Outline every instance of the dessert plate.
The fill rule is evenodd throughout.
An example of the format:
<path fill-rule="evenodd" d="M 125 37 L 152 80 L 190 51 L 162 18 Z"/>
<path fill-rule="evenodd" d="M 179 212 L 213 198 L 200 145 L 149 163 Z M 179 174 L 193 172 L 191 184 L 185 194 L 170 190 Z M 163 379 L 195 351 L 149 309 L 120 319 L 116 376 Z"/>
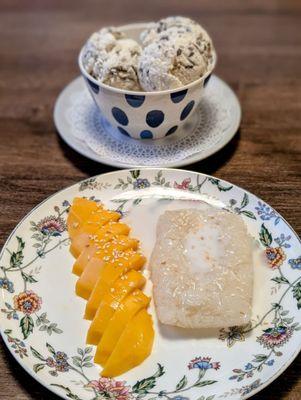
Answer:
<path fill-rule="evenodd" d="M 158 166 L 171 167 L 182 166 L 199 161 L 215 153 L 227 144 L 235 134 L 240 124 L 241 112 L 239 101 L 229 86 L 218 77 L 212 76 L 205 90 L 204 96 L 198 109 L 182 130 L 163 139 L 155 140 L 135 140 L 121 134 L 110 125 L 100 112 L 87 89 L 83 78 L 79 77 L 70 83 L 59 96 L 54 109 L 54 119 L 57 130 L 65 142 L 76 151 L 89 158 L 105 164 L 126 168 L 138 166 Z"/>
<path fill-rule="evenodd" d="M 188 400 L 247 399 L 265 387 L 280 375 L 296 357 L 301 347 L 301 246 L 299 238 L 285 220 L 273 209 L 255 196 L 232 184 L 206 175 L 181 170 L 147 169 L 118 171 L 85 180 L 55 194 L 33 209 L 17 226 L 5 244 L 0 257 L 1 317 L 1 333 L 6 345 L 23 368 L 43 385 L 65 399 L 86 400 L 109 398 L 119 400 L 143 399 Z M 155 238 L 155 228 L 158 216 L 168 208 L 196 207 L 201 200 L 230 210 L 241 215 L 250 233 L 258 243 L 258 256 L 255 261 L 255 283 L 252 322 L 249 326 L 227 328 L 219 330 L 189 330 L 159 325 L 153 304 L 150 309 L 155 325 L 155 341 L 152 354 L 143 364 L 115 379 L 99 378 L 99 366 L 92 364 L 95 348 L 85 346 L 85 335 L 90 322 L 83 320 L 85 301 L 75 296 L 74 289 L 76 278 L 71 272 L 73 260 L 68 249 L 68 238 L 66 230 L 66 216 L 70 203 L 76 195 L 102 200 L 106 206 L 119 211 L 124 215 L 125 222 L 129 219 L 134 235 L 141 240 L 143 253 L 149 257 Z M 151 292 L 150 281 L 146 291 Z"/>

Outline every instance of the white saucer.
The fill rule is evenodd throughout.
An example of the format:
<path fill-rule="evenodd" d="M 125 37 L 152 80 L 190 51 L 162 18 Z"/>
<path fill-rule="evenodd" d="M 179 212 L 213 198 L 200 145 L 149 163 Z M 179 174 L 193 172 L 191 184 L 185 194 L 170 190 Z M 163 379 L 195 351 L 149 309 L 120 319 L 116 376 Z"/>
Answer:
<path fill-rule="evenodd" d="M 116 132 L 101 114 L 94 103 L 82 77 L 76 78 L 62 91 L 56 102 L 54 112 L 54 119 L 57 130 L 64 141 L 77 152 L 95 161 L 112 166 L 127 168 L 135 166 L 176 167 L 187 165 L 204 159 L 218 151 L 228 143 L 235 134 L 239 126 L 241 117 L 241 109 L 238 99 L 230 87 L 222 80 L 216 76 L 212 76 L 207 86 L 198 111 L 194 115 L 194 119 L 186 124 L 183 131 L 159 140 L 134 140 Z"/>

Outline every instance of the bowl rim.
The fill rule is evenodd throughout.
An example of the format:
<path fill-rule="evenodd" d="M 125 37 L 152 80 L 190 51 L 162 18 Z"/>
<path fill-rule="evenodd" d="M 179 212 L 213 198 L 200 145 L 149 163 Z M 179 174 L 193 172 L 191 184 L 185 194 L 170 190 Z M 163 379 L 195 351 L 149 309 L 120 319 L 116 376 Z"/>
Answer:
<path fill-rule="evenodd" d="M 186 90 L 201 83 L 210 75 L 211 75 L 216 65 L 217 60 L 217 56 L 214 46 L 213 49 L 213 61 L 211 66 L 208 70 L 203 76 L 198 79 L 180 87 L 171 89 L 156 91 L 134 91 L 122 89 L 107 85 L 97 80 L 86 71 L 82 63 L 82 58 L 87 41 L 82 47 L 78 55 L 78 62 L 79 68 L 82 74 L 85 78 L 89 80 L 96 85 L 105 89 L 112 92 L 121 94 L 125 95 L 142 96 L 152 96 L 169 94 Z M 154 23 L 152 22 L 143 22 L 141 23 L 135 23 L 118 26 L 117 28 L 123 31 L 134 29 L 143 29 Z M 206 32 L 211 39 L 211 37 L 207 31 L 203 28 Z"/>

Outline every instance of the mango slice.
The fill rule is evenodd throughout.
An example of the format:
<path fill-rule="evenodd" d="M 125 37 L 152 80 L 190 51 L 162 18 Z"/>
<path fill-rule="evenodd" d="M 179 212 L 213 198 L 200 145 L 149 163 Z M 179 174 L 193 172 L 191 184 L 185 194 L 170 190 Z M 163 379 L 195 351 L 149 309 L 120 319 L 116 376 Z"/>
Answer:
<path fill-rule="evenodd" d="M 91 260 L 98 250 L 96 243 L 92 244 L 92 243 L 82 251 L 74 263 L 73 266 L 72 272 L 76 275 L 81 276 L 82 273 L 89 261 Z"/>
<path fill-rule="evenodd" d="M 141 273 L 134 270 L 131 270 L 126 274 L 120 277 L 114 284 L 109 291 L 104 297 L 89 328 L 87 336 L 87 344 L 98 344 L 107 326 L 115 311 L 119 306 L 122 300 L 130 293 L 135 289 L 143 287 L 145 283 L 146 279 Z"/>
<path fill-rule="evenodd" d="M 140 310 L 128 324 L 120 337 L 120 338 L 112 353 L 108 359 L 101 373 L 101 376 L 106 377 L 114 377 L 122 374 L 140 364 L 150 355 L 152 348 L 154 337 L 154 332 L 152 319 L 145 309 Z"/>
<path fill-rule="evenodd" d="M 84 249 L 76 260 L 73 266 L 73 270 L 72 272 L 78 275 L 82 275 L 81 274 L 88 263 L 97 253 L 104 250 L 104 246 L 109 242 L 114 242 L 119 238 L 122 242 L 125 236 L 116 236 L 110 233 L 106 233 L 99 237 L 94 237 L 90 241 L 90 245 Z M 109 251 L 108 254 L 112 254 Z"/>
<path fill-rule="evenodd" d="M 104 263 L 118 258 L 119 253 L 129 248 L 136 249 L 138 245 L 138 241 L 134 239 L 131 239 L 126 236 L 115 236 L 113 241 L 105 243 L 100 249 L 96 251 L 94 257 L 89 261 L 80 277 L 76 282 L 75 291 L 78 296 L 82 297 L 87 300 L 90 296 L 99 276 L 101 269 Z M 95 260 L 92 262 L 93 258 Z"/>
<path fill-rule="evenodd" d="M 144 256 L 131 250 L 128 250 L 115 260 L 110 261 L 104 264 L 103 268 L 99 270 L 99 274 L 98 279 L 92 291 L 86 306 L 85 314 L 84 318 L 91 320 L 93 319 L 100 304 L 104 296 L 109 290 L 117 279 L 127 272 L 132 269 L 139 270 L 142 268 L 146 260 Z M 89 264 L 99 262 L 99 259 L 92 259 Z M 85 272 L 88 267 L 87 265 Z"/>
<path fill-rule="evenodd" d="M 108 241 L 104 246 L 103 243 L 110 234 L 106 234 L 104 238 L 97 242 L 95 240 L 91 241 L 91 245 L 83 250 L 80 255 L 75 262 L 73 266 L 73 273 L 80 276 L 84 270 L 89 261 L 94 257 L 99 259 L 103 259 L 103 257 L 109 257 L 119 252 L 131 248 L 136 250 L 140 242 L 135 239 L 129 238 L 123 235 L 114 236 L 114 240 Z"/>
<path fill-rule="evenodd" d="M 72 240 L 84 222 L 88 220 L 90 215 L 95 211 L 99 210 L 103 210 L 102 205 L 93 201 L 83 198 L 75 198 L 71 207 L 70 207 L 67 219 L 67 227 L 69 235 Z"/>
<path fill-rule="evenodd" d="M 109 322 L 103 335 L 97 347 L 96 353 L 94 358 L 94 362 L 103 366 L 113 351 L 120 337 L 126 326 L 136 313 L 143 308 L 147 308 L 150 301 L 150 298 L 143 294 L 141 290 L 137 289 L 127 296 L 121 303 Z"/>
<path fill-rule="evenodd" d="M 120 213 L 114 211 L 106 210 L 101 207 L 96 208 L 98 209 L 92 211 L 92 212 L 84 222 L 78 226 L 78 228 L 76 232 L 76 234 L 80 234 L 84 232 L 86 232 L 90 234 L 93 234 L 100 228 L 104 225 L 111 221 L 115 222 L 119 220 L 121 216 Z"/>
<path fill-rule="evenodd" d="M 128 235 L 130 230 L 129 226 L 123 223 L 112 221 L 110 221 L 97 230 L 91 229 L 92 225 L 83 224 L 82 228 L 80 228 L 80 231 L 73 239 L 70 246 L 70 252 L 76 259 L 84 249 L 89 246 L 90 240 L 94 237 L 101 239 L 106 233 L 110 233 L 114 235 Z"/>

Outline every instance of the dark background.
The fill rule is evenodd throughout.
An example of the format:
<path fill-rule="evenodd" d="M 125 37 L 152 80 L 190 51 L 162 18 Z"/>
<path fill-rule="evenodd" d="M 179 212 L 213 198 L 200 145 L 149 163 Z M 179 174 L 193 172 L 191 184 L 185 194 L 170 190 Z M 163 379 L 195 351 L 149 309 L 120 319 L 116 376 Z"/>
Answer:
<path fill-rule="evenodd" d="M 76 62 L 77 53 L 87 37 L 101 26 L 158 19 L 164 16 L 179 14 L 190 16 L 203 24 L 212 35 L 219 57 L 216 73 L 230 84 L 240 99 L 243 112 L 243 120 L 238 134 L 222 151 L 204 161 L 187 167 L 192 170 L 209 173 L 241 186 L 259 196 L 269 203 L 283 215 L 299 234 L 301 233 L 301 29 L 301 0 L 254 0 L 250 1 L 232 0 L 181 0 L 104 0 L 100 1 L 42 0 L 0 0 L 0 244 L 2 245 L 18 221 L 38 203 L 53 193 L 88 176 L 112 170 L 112 168 L 87 160 L 67 147 L 57 136 L 52 117 L 55 99 L 64 86 L 79 74 Z M 56 398 L 31 378 L 17 365 L 4 347 L 0 345 L 0 398 L 4 400 L 14 398 L 18 400 Z M 300 355 L 283 375 L 258 395 L 253 400 L 301 400 L 301 360 Z"/>

